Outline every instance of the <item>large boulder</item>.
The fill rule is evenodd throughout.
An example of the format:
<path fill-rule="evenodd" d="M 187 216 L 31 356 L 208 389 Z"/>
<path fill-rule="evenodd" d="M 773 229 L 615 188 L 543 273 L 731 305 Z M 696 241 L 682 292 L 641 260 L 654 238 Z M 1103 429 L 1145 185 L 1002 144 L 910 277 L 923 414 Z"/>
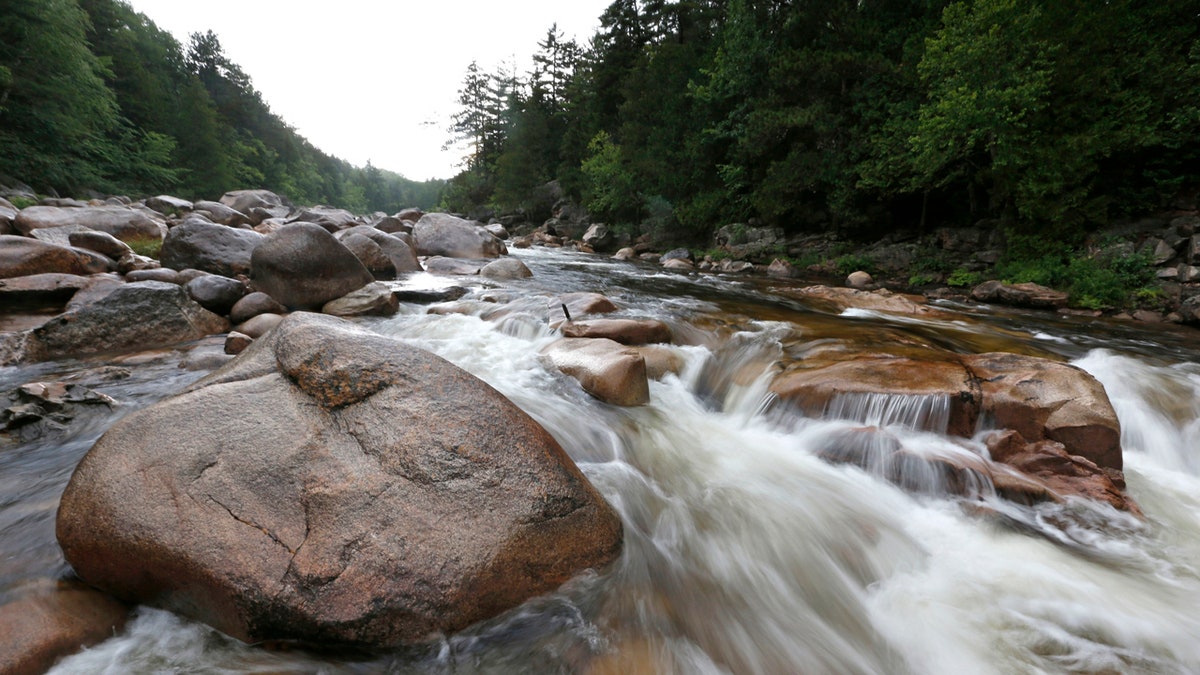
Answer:
<path fill-rule="evenodd" d="M 1084 457 L 1104 469 L 1122 470 L 1119 421 L 1104 388 L 1094 377 L 1077 367 L 1044 359 L 1007 353 L 990 353 L 963 357 L 963 362 L 980 384 L 982 396 L 982 411 L 998 428 L 1015 430 L 1031 442 L 1050 440 L 1063 444 L 1069 454 Z"/>
<path fill-rule="evenodd" d="M 159 256 L 163 266 L 176 270 L 195 269 L 227 277 L 248 274 L 251 268 L 251 257 L 254 250 L 265 238 L 255 231 L 208 223 L 201 220 L 189 220 L 170 229 Z"/>
<path fill-rule="evenodd" d="M 553 367 L 578 381 L 584 390 L 601 401 L 620 406 L 638 406 L 647 404 L 650 399 L 646 365 L 644 357 L 636 350 L 611 340 L 600 338 L 564 338 L 547 345 L 541 353 Z"/>
<path fill-rule="evenodd" d="M 59 274 L 82 275 L 101 273 L 108 271 L 112 263 L 109 259 L 87 250 L 46 243 L 33 238 L 9 235 L 0 235 L 0 278 L 8 278 L 39 274 L 55 273 Z"/>
<path fill-rule="evenodd" d="M 374 277 L 355 256 L 326 230 L 315 224 L 298 222 L 286 225 L 266 237 L 253 252 L 250 278 L 255 288 L 266 293 L 285 306 L 294 309 L 318 309 L 331 300 L 337 299 L 374 281 Z"/>
<path fill-rule="evenodd" d="M 125 242 L 153 240 L 162 240 L 166 229 L 165 225 L 140 210 L 121 206 L 98 206 L 79 208 L 64 208 L 49 206 L 33 206 L 22 210 L 15 220 L 15 228 L 23 234 L 30 235 L 36 229 L 70 226 L 82 226 L 94 230 L 108 233 Z"/>
<path fill-rule="evenodd" d="M 153 281 L 145 281 L 120 285 L 96 302 L 69 311 L 51 319 L 29 333 L 26 345 L 26 361 L 40 361 L 106 352 L 126 351 L 172 345 L 227 331 L 229 324 L 225 319 L 204 309 L 189 298 L 185 290 L 178 285 Z"/>
<path fill-rule="evenodd" d="M 591 247 L 595 252 L 609 252 L 616 250 L 618 242 L 617 238 L 609 228 L 604 223 L 594 223 L 587 229 L 582 238 L 583 243 Z"/>
<path fill-rule="evenodd" d="M 361 262 L 376 279 L 394 279 L 396 275 L 395 266 L 379 245 L 367 237 L 357 234 L 351 234 L 338 240 Z"/>
<path fill-rule="evenodd" d="M 495 258 L 507 252 L 503 242 L 487 231 L 477 223 L 443 213 L 432 213 L 423 215 L 413 229 L 418 255 L 427 256 L 442 256 L 456 258 Z"/>
<path fill-rule="evenodd" d="M 99 440 L 79 465 L 61 500 L 56 531 L 66 558 L 85 581 L 123 599 L 161 606 L 209 624 L 244 641 L 282 640 L 336 647 L 391 648 L 459 630 L 554 589 L 581 570 L 610 563 L 621 549 L 621 522 L 547 431 L 490 386 L 434 355 L 328 316 L 294 314 L 233 361 L 181 394 L 123 418 Z"/>

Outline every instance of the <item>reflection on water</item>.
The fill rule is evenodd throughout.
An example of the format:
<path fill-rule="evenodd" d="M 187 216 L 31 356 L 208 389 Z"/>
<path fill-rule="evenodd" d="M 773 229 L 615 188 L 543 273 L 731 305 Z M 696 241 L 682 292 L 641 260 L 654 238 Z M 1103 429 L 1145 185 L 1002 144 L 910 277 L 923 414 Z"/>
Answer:
<path fill-rule="evenodd" d="M 495 386 L 550 430 L 619 512 L 626 526 L 626 551 L 612 569 L 580 578 L 497 619 L 413 650 L 364 660 L 249 648 L 168 613 L 143 608 L 123 635 L 60 663 L 54 673 L 258 672 L 389 673 L 1026 673 L 1190 673 L 1200 667 L 1200 452 L 1200 339 L 1169 331 L 1158 345 L 1122 326 L 971 308 L 946 321 L 859 313 L 833 314 L 769 292 L 781 282 L 676 274 L 584 255 L 537 250 L 518 252 L 536 276 L 505 287 L 474 291 L 458 306 L 462 313 L 432 314 L 408 304 L 398 316 L 366 322 L 373 330 L 436 352 Z M 839 399 L 821 420 L 773 411 L 767 386 L 778 362 L 826 349 L 860 349 L 873 346 L 970 351 L 1005 350 L 1071 359 L 1103 381 L 1121 418 L 1130 492 L 1147 513 L 1144 521 L 1081 501 L 1025 507 L 999 500 L 981 483 L 964 502 L 930 476 L 917 490 L 867 465 L 827 462 L 831 449 L 873 424 L 875 442 L 893 443 L 915 457 L 983 461 L 979 442 L 942 436 L 938 400 Z M 495 298 L 599 290 L 619 303 L 623 315 L 658 317 L 673 326 L 683 369 L 651 385 L 651 405 L 630 410 L 606 406 L 585 395 L 572 380 L 546 369 L 536 353 L 554 337 L 545 312 L 492 313 Z M 94 439 L 118 416 L 185 387 L 200 373 L 177 368 L 181 354 L 130 367 L 128 379 L 95 387 L 123 404 L 61 440 L 0 450 L 0 593 L 14 592 L 24 581 L 65 572 L 53 538 L 53 509 L 72 467 Z M 3 388 L 88 369 L 98 364 L 53 364 L 31 369 L 0 369 Z"/>

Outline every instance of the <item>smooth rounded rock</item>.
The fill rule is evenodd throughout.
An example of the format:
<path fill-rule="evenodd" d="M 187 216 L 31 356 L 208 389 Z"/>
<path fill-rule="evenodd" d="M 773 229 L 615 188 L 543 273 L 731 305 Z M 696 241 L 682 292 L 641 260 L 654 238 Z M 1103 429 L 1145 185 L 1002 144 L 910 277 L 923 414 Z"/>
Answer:
<path fill-rule="evenodd" d="M 235 324 L 240 324 L 256 316 L 269 313 L 282 315 L 286 312 L 286 308 L 272 298 L 268 294 L 256 291 L 248 294 L 237 301 L 231 309 L 229 313 L 230 320 Z"/>
<path fill-rule="evenodd" d="M 188 282 L 185 287 L 190 297 L 206 309 L 220 315 L 227 315 L 237 301 L 241 299 L 246 293 L 245 284 L 238 280 L 218 275 L 205 275 L 194 279 Z"/>
<path fill-rule="evenodd" d="M 235 326 L 234 329 L 255 339 L 261 337 L 280 324 L 285 316 L 273 313 L 261 313 Z"/>
<path fill-rule="evenodd" d="M 865 289 L 874 284 L 874 279 L 869 273 L 860 270 L 850 273 L 846 280 L 846 285 L 855 289 Z"/>
<path fill-rule="evenodd" d="M 264 241 L 263 236 L 251 230 L 245 230 L 194 220 L 172 227 L 164 241 L 160 255 L 161 265 L 177 270 L 192 268 L 227 277 L 233 277 L 250 272 L 252 252 Z"/>
<path fill-rule="evenodd" d="M 553 590 L 580 571 L 609 564 L 621 549 L 621 522 L 548 432 L 494 389 L 437 356 L 334 318 L 297 313 L 228 364 L 181 394 L 124 417 L 101 438 L 79 464 L 61 500 L 56 530 L 64 555 L 82 579 L 123 599 L 154 604 L 209 624 L 243 641 L 293 641 L 325 647 L 388 648 L 440 638 Z"/>
<path fill-rule="evenodd" d="M 57 660 L 112 637 L 123 629 L 130 611 L 129 607 L 106 595 L 75 582 L 64 582 L 38 589 L 0 606 L 0 673 L 7 675 L 40 675 L 48 671 Z"/>
<path fill-rule="evenodd" d="M 105 232 L 95 231 L 81 231 L 68 234 L 68 241 L 71 246 L 91 250 L 118 261 L 133 251 L 128 244 Z"/>
<path fill-rule="evenodd" d="M 486 265 L 479 270 L 479 275 L 483 277 L 498 280 L 509 280 L 533 277 L 533 273 L 521 260 L 514 258 L 501 258 Z"/>
<path fill-rule="evenodd" d="M 291 223 L 268 235 L 253 252 L 250 278 L 255 289 L 265 292 L 285 306 L 292 309 L 318 309 L 331 300 L 336 299 L 375 281 L 373 276 L 353 254 L 322 227 L 309 223 Z"/>
<path fill-rule="evenodd" d="M 130 282 L 151 281 L 157 281 L 181 285 L 179 272 L 169 268 L 155 268 L 153 269 L 136 270 L 128 272 L 125 276 L 126 280 Z"/>
<path fill-rule="evenodd" d="M 107 233 L 125 242 L 163 239 L 166 226 L 140 210 L 121 206 L 105 206 L 74 208 L 63 208 L 52 206 L 33 206 L 20 211 L 14 223 L 17 231 L 29 236 L 36 229 L 69 226 L 80 226 Z"/>
<path fill-rule="evenodd" d="M 338 240 L 365 266 L 375 279 L 394 279 L 396 275 L 396 269 L 390 258 L 386 255 L 378 244 L 365 236 L 358 234 L 352 234 Z"/>

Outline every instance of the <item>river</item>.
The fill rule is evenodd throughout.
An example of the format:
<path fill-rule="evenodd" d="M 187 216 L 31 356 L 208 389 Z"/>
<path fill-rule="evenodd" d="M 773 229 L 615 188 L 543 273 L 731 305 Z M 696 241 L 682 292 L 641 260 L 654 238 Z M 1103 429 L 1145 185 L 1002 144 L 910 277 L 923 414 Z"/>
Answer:
<path fill-rule="evenodd" d="M 166 612 L 141 607 L 123 634 L 57 664 L 55 675 L 110 673 L 792 673 L 819 674 L 1200 673 L 1200 332 L 1172 327 L 1138 329 L 1117 322 L 942 303 L 950 318 L 909 318 L 855 310 L 834 314 L 786 297 L 782 280 L 664 273 L 656 268 L 577 253 L 538 249 L 515 252 L 536 276 L 485 289 L 477 278 L 459 313 L 437 314 L 407 303 L 396 317 L 363 321 L 372 330 L 433 351 L 498 388 L 551 432 L 620 514 L 625 526 L 625 551 L 612 568 L 574 579 L 556 592 L 440 642 L 400 653 L 353 658 L 249 647 Z M 819 420 L 778 409 L 767 389 L 773 364 L 819 344 L 883 344 L 899 338 L 962 352 L 1007 351 L 1066 358 L 1103 382 L 1121 421 L 1127 484 L 1145 520 L 1083 502 L 1018 507 L 986 493 L 965 501 L 930 484 L 908 492 L 857 467 L 827 463 L 817 453 L 828 437 L 876 422 L 906 447 L 929 452 L 963 446 L 909 419 L 938 411 L 874 412 L 853 406 Z M 0 602 L 37 580 L 69 574 L 53 537 L 54 508 L 74 466 L 98 436 L 120 416 L 172 394 L 207 372 L 180 367 L 184 352 L 168 350 L 129 358 L 0 369 L 0 390 L 116 365 L 131 376 L 93 387 L 121 404 L 73 426 L 67 436 L 0 450 Z M 546 311 L 493 316 L 497 300 L 570 291 L 601 291 L 619 304 L 623 315 L 663 319 L 674 329 L 681 371 L 652 383 L 650 405 L 619 409 L 596 401 L 538 359 L 538 350 L 555 339 Z M 418 275 L 409 286 L 465 282 Z"/>

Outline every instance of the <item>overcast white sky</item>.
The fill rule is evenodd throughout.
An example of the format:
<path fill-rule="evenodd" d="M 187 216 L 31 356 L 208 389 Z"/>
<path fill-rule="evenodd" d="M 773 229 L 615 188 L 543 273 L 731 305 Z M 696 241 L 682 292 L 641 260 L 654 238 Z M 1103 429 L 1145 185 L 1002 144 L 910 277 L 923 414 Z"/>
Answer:
<path fill-rule="evenodd" d="M 190 33 L 212 30 L 218 35 L 227 56 L 245 70 L 274 112 L 321 150 L 360 166 L 368 162 L 416 180 L 452 177 L 462 152 L 442 152 L 449 116 L 457 110 L 456 93 L 472 59 L 488 72 L 515 57 L 521 72 L 529 70 L 529 58 L 552 23 L 583 46 L 598 27 L 598 18 L 612 0 L 518 0 L 514 2 L 475 0 L 343 0 L 315 2 L 311 0 L 128 0 L 131 5 L 186 45 Z"/>

